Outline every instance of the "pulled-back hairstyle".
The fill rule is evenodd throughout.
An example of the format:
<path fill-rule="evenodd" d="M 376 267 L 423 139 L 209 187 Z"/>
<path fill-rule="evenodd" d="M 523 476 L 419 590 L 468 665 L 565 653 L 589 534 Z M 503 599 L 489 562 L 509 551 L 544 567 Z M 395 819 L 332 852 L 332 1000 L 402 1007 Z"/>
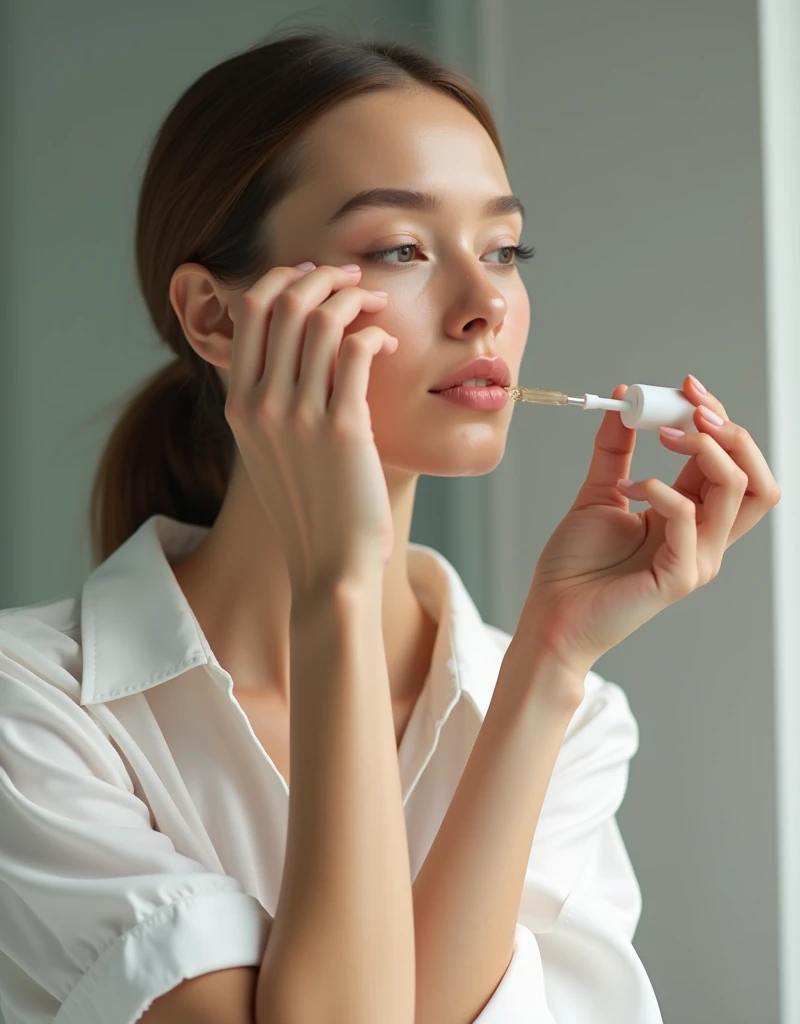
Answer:
<path fill-rule="evenodd" d="M 128 400 L 104 447 L 96 472 L 90 496 L 90 526 L 94 563 L 102 562 L 154 513 L 211 527 L 222 505 L 234 459 L 235 441 L 224 414 L 225 393 L 214 367 L 200 357 L 188 342 L 168 296 L 174 270 L 184 262 L 199 262 L 227 287 L 250 287 L 270 268 L 263 223 L 272 208 L 290 191 L 297 172 L 301 136 L 316 118 L 339 103 L 359 94 L 417 84 L 445 93 L 465 106 L 485 128 L 503 159 L 497 129 L 486 104 L 468 79 L 420 50 L 398 42 L 378 43 L 310 30 L 263 42 L 222 62 L 202 74 L 178 99 L 155 136 L 144 174 L 138 202 L 135 239 L 138 282 L 157 335 L 176 354 Z"/>

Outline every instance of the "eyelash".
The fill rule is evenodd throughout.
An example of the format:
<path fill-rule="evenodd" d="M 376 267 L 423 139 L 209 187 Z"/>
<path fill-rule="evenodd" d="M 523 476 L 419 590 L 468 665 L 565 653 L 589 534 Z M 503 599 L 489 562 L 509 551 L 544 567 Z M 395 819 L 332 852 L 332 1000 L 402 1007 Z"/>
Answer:
<path fill-rule="evenodd" d="M 520 261 L 526 261 L 532 259 L 537 249 L 523 245 L 513 245 L 511 246 L 503 246 L 491 251 L 511 250 L 514 254 L 514 262 L 505 264 L 494 264 L 502 269 L 511 269 L 517 266 Z M 368 253 L 366 257 L 380 263 L 387 265 L 384 258 L 389 254 L 408 248 L 422 250 L 422 246 L 415 243 L 404 243 L 397 246 Z M 408 265 L 400 263 L 394 266 Z"/>

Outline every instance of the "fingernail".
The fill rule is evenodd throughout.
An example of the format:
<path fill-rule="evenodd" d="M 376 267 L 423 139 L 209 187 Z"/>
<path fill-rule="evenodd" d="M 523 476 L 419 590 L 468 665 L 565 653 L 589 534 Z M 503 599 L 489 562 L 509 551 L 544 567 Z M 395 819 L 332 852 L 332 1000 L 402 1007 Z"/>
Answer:
<path fill-rule="evenodd" d="M 341 265 L 341 269 L 348 272 L 353 272 L 360 271 L 360 265 L 350 264 L 348 265 Z"/>
<path fill-rule="evenodd" d="M 621 479 L 617 481 L 617 486 L 623 488 L 628 488 L 634 486 L 634 481 L 629 479 Z"/>
<path fill-rule="evenodd" d="M 690 374 L 690 378 L 699 392 L 703 394 L 707 394 L 707 390 L 701 382 L 697 378 Z"/>
<path fill-rule="evenodd" d="M 384 290 L 378 290 L 372 289 L 373 294 L 380 296 L 387 296 L 388 292 Z"/>
<path fill-rule="evenodd" d="M 681 429 L 670 427 L 660 427 L 661 433 L 665 434 L 670 437 L 677 437 L 684 436 L 686 432 Z"/>
<path fill-rule="evenodd" d="M 713 425 L 719 426 L 723 425 L 724 421 L 720 416 L 706 407 L 702 405 L 698 407 L 703 417 L 709 421 Z"/>
<path fill-rule="evenodd" d="M 296 266 L 296 269 L 303 271 L 309 271 L 315 268 L 316 265 L 312 262 L 305 262 Z"/>

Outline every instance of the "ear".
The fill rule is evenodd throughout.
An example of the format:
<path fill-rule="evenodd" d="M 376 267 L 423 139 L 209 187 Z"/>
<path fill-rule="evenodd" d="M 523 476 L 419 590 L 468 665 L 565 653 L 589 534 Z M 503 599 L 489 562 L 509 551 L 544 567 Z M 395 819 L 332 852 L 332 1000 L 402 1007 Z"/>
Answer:
<path fill-rule="evenodd" d="M 213 365 L 226 370 L 230 368 L 233 337 L 233 322 L 229 314 L 234 293 L 219 282 L 207 268 L 197 263 L 184 263 L 174 271 L 170 281 L 169 298 L 178 318 L 187 341 L 202 358 Z"/>

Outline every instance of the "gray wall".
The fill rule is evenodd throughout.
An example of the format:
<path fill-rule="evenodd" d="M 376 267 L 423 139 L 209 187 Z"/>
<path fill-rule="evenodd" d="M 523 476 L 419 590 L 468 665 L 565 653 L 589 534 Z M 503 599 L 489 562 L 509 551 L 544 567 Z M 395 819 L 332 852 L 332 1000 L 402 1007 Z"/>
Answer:
<path fill-rule="evenodd" d="M 37 0 L 0 3 L 0 132 L 0 208 L 3 223 L 0 286 L 0 405 L 0 478 L 3 482 L 0 522 L 0 606 L 21 605 L 51 598 L 77 588 L 90 565 L 88 495 L 99 452 L 118 411 L 115 403 L 170 356 L 154 335 L 136 287 L 133 260 L 133 228 L 137 191 L 152 136 L 172 103 L 193 79 L 214 63 L 254 43 L 278 25 L 306 25 L 428 43 L 426 0 L 411 0 L 398 7 L 387 0 L 344 0 L 306 7 L 290 0 L 172 3 L 109 4 L 98 0 Z M 436 542 L 439 518 L 422 487 L 414 539 Z M 426 529 L 428 506 L 435 515 L 431 529 Z"/>
<path fill-rule="evenodd" d="M 731 418 L 745 425 L 769 459 L 757 5 L 749 0 L 686 0 L 642 5 L 630 0 L 441 3 L 443 44 L 477 70 L 497 114 L 507 151 L 510 182 L 530 211 L 524 237 L 538 252 L 522 272 L 529 286 L 533 317 L 520 381 L 530 385 L 609 395 L 615 384 L 640 382 L 677 386 L 690 371 L 721 399 Z M 624 687 L 640 726 L 641 742 L 618 819 L 643 890 L 644 908 L 635 943 L 662 1004 L 665 1021 L 683 1024 L 777 1022 L 779 1014 L 770 518 L 727 551 L 722 572 L 714 582 L 663 612 L 599 661 L 596 670 Z M 468 569 L 484 615 L 510 631 L 515 628 L 539 553 L 584 479 L 602 413 L 524 405 L 515 410 L 506 458 L 493 475 L 456 482 L 463 500 L 451 511 L 467 550 L 477 553 Z M 685 459 L 664 450 L 655 433 L 639 432 L 631 477 L 654 476 L 671 483 Z M 463 39 L 467 8 L 476 31 L 472 42 Z"/>

